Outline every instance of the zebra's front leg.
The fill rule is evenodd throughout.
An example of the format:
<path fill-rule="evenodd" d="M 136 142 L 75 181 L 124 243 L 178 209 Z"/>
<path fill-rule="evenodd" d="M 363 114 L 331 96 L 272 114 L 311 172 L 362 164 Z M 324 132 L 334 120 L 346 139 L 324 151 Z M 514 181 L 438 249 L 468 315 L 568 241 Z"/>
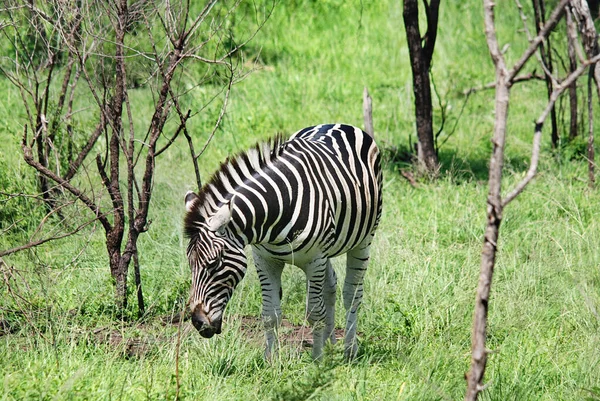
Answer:
<path fill-rule="evenodd" d="M 264 326 L 266 340 L 265 359 L 271 362 L 273 355 L 277 355 L 278 349 L 277 333 L 280 325 L 282 317 L 281 308 L 281 276 L 284 265 L 284 262 L 267 258 L 261 255 L 259 251 L 254 248 L 253 253 L 254 260 L 261 286 L 262 298 L 262 318 Z"/>
<path fill-rule="evenodd" d="M 357 313 L 362 301 L 363 293 L 363 284 L 364 276 L 366 272 L 370 255 L 369 247 L 371 242 L 372 236 L 364 241 L 356 248 L 347 253 L 347 265 L 346 274 L 343 291 L 343 297 L 346 314 L 345 344 L 344 351 L 346 359 L 351 360 L 355 358 L 358 350 L 358 346 L 356 337 L 357 329 Z"/>
<path fill-rule="evenodd" d="M 317 360 L 321 358 L 323 350 L 325 332 L 326 314 L 326 310 L 323 293 L 328 263 L 327 258 L 320 258 L 310 263 L 303 268 L 306 274 L 307 280 L 307 318 L 312 327 L 313 335 L 313 348 L 312 353 L 313 359 Z"/>

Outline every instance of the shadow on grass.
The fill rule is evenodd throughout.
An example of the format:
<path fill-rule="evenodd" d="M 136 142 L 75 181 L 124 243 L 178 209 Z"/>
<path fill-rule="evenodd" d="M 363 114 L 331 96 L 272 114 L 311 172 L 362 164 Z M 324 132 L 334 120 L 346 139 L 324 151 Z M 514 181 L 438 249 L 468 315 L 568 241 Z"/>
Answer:
<path fill-rule="evenodd" d="M 460 184 L 470 182 L 487 182 L 489 175 L 489 161 L 490 157 L 489 153 L 478 157 L 472 157 L 464 158 L 457 150 L 445 150 L 440 152 L 439 157 L 440 166 L 439 177 L 450 177 L 455 184 Z M 408 147 L 384 146 L 382 150 L 384 168 L 400 174 L 406 177 L 405 172 L 414 172 L 415 168 L 415 154 L 409 151 Z M 504 171 L 527 171 L 529 164 L 529 158 L 517 157 L 505 157 L 504 164 Z"/>

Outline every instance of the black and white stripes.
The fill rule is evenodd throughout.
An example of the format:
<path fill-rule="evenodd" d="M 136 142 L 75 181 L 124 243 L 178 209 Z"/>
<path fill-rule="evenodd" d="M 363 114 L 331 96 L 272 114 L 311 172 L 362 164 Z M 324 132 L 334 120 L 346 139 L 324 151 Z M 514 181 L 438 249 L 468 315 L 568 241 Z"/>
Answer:
<path fill-rule="evenodd" d="M 308 276 L 307 316 L 313 327 L 313 356 L 320 357 L 324 340 L 329 338 L 333 341 L 335 291 L 337 279 L 329 261 L 334 256 L 347 253 L 347 268 L 343 292 L 346 309 L 346 355 L 351 358 L 356 352 L 356 313 L 362 298 L 362 284 L 369 257 L 369 247 L 381 214 L 381 175 L 379 151 L 373 139 L 359 129 L 348 125 L 334 124 L 305 128 L 284 141 L 278 137 L 226 161 L 199 194 L 187 193 L 185 228 L 189 239 L 188 256 L 192 269 L 192 288 L 191 297 L 192 321 L 201 334 L 207 337 L 220 332 L 222 313 L 234 289 L 246 271 L 246 260 L 243 250 L 246 245 L 253 245 L 253 254 L 263 293 L 263 317 L 267 334 L 267 358 L 276 344 L 275 332 L 281 319 L 281 271 L 285 263 L 300 266 Z"/>

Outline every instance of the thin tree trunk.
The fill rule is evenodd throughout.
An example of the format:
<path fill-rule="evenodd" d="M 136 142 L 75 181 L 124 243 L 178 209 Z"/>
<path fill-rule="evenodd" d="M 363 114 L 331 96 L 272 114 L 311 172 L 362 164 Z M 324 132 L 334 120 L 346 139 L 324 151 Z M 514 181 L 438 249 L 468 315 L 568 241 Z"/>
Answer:
<path fill-rule="evenodd" d="M 44 118 L 40 110 L 36 111 L 37 116 L 37 120 L 34 136 L 36 145 L 38 162 L 44 167 L 49 169 L 49 164 L 44 142 L 45 142 L 45 125 L 47 122 L 41 120 Z M 38 176 L 40 188 L 40 191 L 48 212 L 51 212 L 56 206 L 51 194 L 48 178 L 40 173 Z M 37 107 L 41 108 L 41 102 Z"/>
<path fill-rule="evenodd" d="M 593 120 L 593 94 L 592 83 L 594 79 L 593 72 L 595 70 L 596 64 L 592 64 L 588 78 L 588 142 L 587 146 L 588 168 L 588 186 L 593 189 L 595 186 L 595 158 L 594 143 Z"/>
<path fill-rule="evenodd" d="M 141 279 L 140 269 L 138 256 L 137 247 L 133 255 L 136 290 L 138 303 L 138 316 L 141 320 L 145 313 L 145 306 L 143 293 Z"/>
<path fill-rule="evenodd" d="M 127 276 L 126 272 L 127 268 L 125 265 L 119 249 L 120 247 L 120 241 L 118 245 L 112 236 L 107 235 L 107 250 L 109 254 L 109 264 L 111 275 L 114 281 L 115 289 L 115 302 L 117 313 L 122 316 L 128 304 L 127 293 Z"/>
<path fill-rule="evenodd" d="M 487 201 L 487 221 L 481 258 L 480 272 L 475 303 L 472 333 L 472 344 L 471 369 L 467 375 L 467 391 L 465 401 L 475 401 L 479 392 L 483 389 L 483 379 L 485 371 L 488 351 L 485 346 L 486 336 L 486 328 L 490 294 L 499 234 L 499 230 L 502 219 L 501 184 L 503 164 L 503 160 L 509 99 L 509 88 L 506 81 L 506 71 L 503 60 L 496 69 L 496 119 L 493 140 L 492 138 L 493 148 L 489 171 L 489 189 Z M 492 0 L 485 0 L 488 5 Z M 486 35 L 488 29 L 486 24 Z"/>
<path fill-rule="evenodd" d="M 496 36 L 494 18 L 494 0 L 483 0 L 486 41 L 495 67 L 496 75 L 496 90 L 494 135 L 492 139 L 493 148 L 489 170 L 489 189 L 487 201 L 487 222 L 484 237 L 479 278 L 475 304 L 472 333 L 471 368 L 467 375 L 467 389 L 464 401 L 476 401 L 479 393 L 486 387 L 483 381 L 489 351 L 485 348 L 487 319 L 491 287 L 503 210 L 506 205 L 522 192 L 534 177 L 537 169 L 541 139 L 541 131 L 545 118 L 551 111 L 560 93 L 580 75 L 574 74 L 564 81 L 565 87 L 560 86 L 552 92 L 546 108 L 535 124 L 531 163 L 526 175 L 503 200 L 501 194 L 501 185 L 510 89 L 514 79 L 543 40 L 556 25 L 561 17 L 568 0 L 561 0 L 550 16 L 548 21 L 539 31 L 538 36 L 531 41 L 529 46 L 510 71 L 508 70 Z M 583 73 L 585 65 L 577 73 Z"/>
<path fill-rule="evenodd" d="M 570 122 L 569 129 L 569 140 L 572 141 L 578 136 L 578 108 L 577 87 L 577 83 L 573 82 L 569 87 Z M 577 67 L 577 60 L 575 46 L 576 34 L 574 31 L 571 12 L 567 9 L 566 17 L 567 21 L 568 55 L 569 57 L 569 73 L 573 73 Z"/>
<path fill-rule="evenodd" d="M 587 57 L 590 59 L 599 54 L 598 41 L 598 37 L 596 29 L 586 1 L 580 0 L 572 0 L 570 4 L 572 12 L 578 24 Z M 588 163 L 588 184 L 591 189 L 595 186 L 594 143 L 593 125 L 592 82 L 595 82 L 596 86 L 597 95 L 600 100 L 600 69 L 597 64 L 592 64 L 590 68 L 588 84 L 588 145 L 587 149 Z"/>
<path fill-rule="evenodd" d="M 114 217 L 113 232 L 107 235 L 107 248 L 110 244 L 109 254 L 114 254 L 115 261 L 111 265 L 111 272 L 116 282 L 115 292 L 116 303 L 119 310 L 123 313 L 127 305 L 127 280 L 129 261 L 124 259 L 120 251 L 125 229 L 125 205 L 119 184 L 120 172 L 121 140 L 123 136 L 123 124 L 122 120 L 123 106 L 126 97 L 123 76 L 125 68 L 124 63 L 125 56 L 124 51 L 124 38 L 128 12 L 126 0 L 121 0 L 117 8 L 118 18 L 116 26 L 115 59 L 116 64 L 115 77 L 115 92 L 111 109 L 111 123 L 112 133 L 109 145 L 110 171 L 110 179 L 104 183 L 110 195 L 115 212 Z M 112 237 L 109 241 L 108 235 Z"/>
<path fill-rule="evenodd" d="M 553 90 L 552 78 L 547 74 L 553 72 L 552 47 L 550 39 L 550 34 L 546 39 L 547 47 L 543 42 L 540 46 L 539 49 L 542 60 L 547 69 L 547 73 L 545 75 L 545 79 L 548 98 L 549 100 Z M 536 34 L 539 35 L 541 27 L 545 24 L 545 0 L 532 0 L 536 26 Z M 559 141 L 557 119 L 555 107 L 553 107 L 551 111 L 551 142 L 554 149 L 558 148 Z"/>
<path fill-rule="evenodd" d="M 416 123 L 418 141 L 417 152 L 420 170 L 435 174 L 439 167 L 439 163 L 434 144 L 432 116 L 432 104 L 431 87 L 429 75 L 430 66 L 437 29 L 437 21 L 439 5 L 439 1 L 432 1 L 427 11 L 428 30 L 426 36 L 425 44 L 423 47 L 419 25 L 418 0 L 404 0 L 403 17 L 406 30 L 413 80 L 413 87 Z"/>
<path fill-rule="evenodd" d="M 594 57 L 598 52 L 598 37 L 596 29 L 588 7 L 586 2 L 582 0 L 572 0 L 570 4 L 573 15 L 578 24 L 587 57 L 590 59 Z M 597 64 L 589 68 L 593 72 L 593 76 L 596 86 L 597 95 L 600 97 L 600 69 Z"/>

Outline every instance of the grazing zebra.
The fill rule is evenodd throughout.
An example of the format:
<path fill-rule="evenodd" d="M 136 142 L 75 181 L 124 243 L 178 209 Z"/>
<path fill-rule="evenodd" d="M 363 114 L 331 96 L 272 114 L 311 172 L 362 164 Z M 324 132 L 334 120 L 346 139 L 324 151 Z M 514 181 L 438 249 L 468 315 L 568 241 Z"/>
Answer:
<path fill-rule="evenodd" d="M 281 274 L 285 263 L 296 265 L 305 272 L 307 279 L 307 318 L 313 329 L 313 358 L 321 357 L 324 343 L 328 338 L 335 343 L 334 321 L 337 278 L 329 258 L 347 253 L 347 266 L 343 289 L 343 298 L 346 311 L 345 356 L 350 359 L 356 356 L 357 312 L 363 297 L 363 280 L 369 260 L 369 250 L 382 210 L 380 154 L 374 140 L 360 129 L 348 125 L 330 124 L 302 129 L 285 141 L 279 136 L 226 161 L 197 195 L 191 191 L 186 194 L 185 232 L 189 239 L 187 253 L 192 273 L 192 285 L 190 303 L 193 324 L 202 336 L 209 338 L 221 332 L 223 312 L 236 286 L 245 275 L 247 262 L 243 247 L 252 245 L 253 257 L 261 285 L 263 304 L 262 316 L 266 333 L 266 359 L 277 349 L 276 332 L 281 322 Z"/>

